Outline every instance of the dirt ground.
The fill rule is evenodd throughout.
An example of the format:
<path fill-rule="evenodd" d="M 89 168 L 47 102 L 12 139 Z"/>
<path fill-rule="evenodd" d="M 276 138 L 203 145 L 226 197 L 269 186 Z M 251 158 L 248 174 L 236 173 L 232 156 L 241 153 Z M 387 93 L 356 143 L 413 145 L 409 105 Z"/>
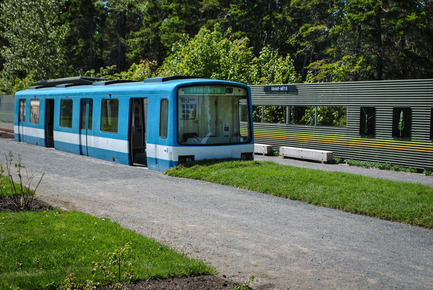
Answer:
<path fill-rule="evenodd" d="M 135 284 L 124 285 L 126 289 L 149 290 L 155 289 L 162 290 L 169 290 L 192 289 L 199 290 L 216 289 L 214 290 L 223 289 L 232 289 L 239 284 L 224 278 L 210 275 L 202 275 L 204 276 L 190 277 L 182 277 L 158 280 L 139 281 Z M 3 196 L 0 196 L 0 211 L 15 212 L 23 211 L 17 209 L 13 202 Z M 38 199 L 34 199 L 32 205 L 32 210 L 36 211 L 51 210 L 54 208 L 46 203 Z"/>

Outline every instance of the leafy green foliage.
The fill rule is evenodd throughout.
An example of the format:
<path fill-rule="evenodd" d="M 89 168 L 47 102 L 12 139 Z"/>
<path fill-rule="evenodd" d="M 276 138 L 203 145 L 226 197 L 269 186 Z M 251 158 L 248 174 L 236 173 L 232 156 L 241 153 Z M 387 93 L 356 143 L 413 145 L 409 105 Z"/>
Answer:
<path fill-rule="evenodd" d="M 62 76 L 66 68 L 65 57 L 66 50 L 65 39 L 70 27 L 61 21 L 60 16 L 65 4 L 65 0 L 49 0 L 41 1 L 31 0 L 27 1 L 13 0 L 6 0 L 1 3 L 1 11 L 0 21 L 2 28 L 1 33 L 3 38 L 8 42 L 8 45 L 2 47 L 1 51 L 4 61 L 2 75 L 3 85 L 9 93 L 15 82 L 15 78 L 20 78 L 31 73 L 36 80 Z"/>
<path fill-rule="evenodd" d="M 110 80 L 116 80 L 120 79 L 125 80 L 142 81 L 153 76 L 156 66 L 156 62 L 144 61 L 138 64 L 133 63 L 127 71 L 123 71 L 117 74 L 117 66 L 115 65 L 99 69 L 99 73 L 94 70 L 87 71 L 84 75 L 86 76 L 104 78 Z"/>
<path fill-rule="evenodd" d="M 203 27 L 194 38 L 184 35 L 182 39 L 173 45 L 172 52 L 166 59 L 158 71 L 158 75 L 184 75 L 214 78 L 238 81 L 243 82 L 247 82 L 248 64 L 253 58 L 253 54 L 247 45 L 249 40 L 245 39 L 232 41 L 224 37 L 223 33 L 218 29 L 211 31 Z"/>
<path fill-rule="evenodd" d="M 158 74 L 188 74 L 240 81 L 249 84 L 291 83 L 300 81 L 300 75 L 306 82 L 388 79 L 429 78 L 433 72 L 433 52 L 430 45 L 433 41 L 433 6 L 431 1 L 410 0 L 406 1 L 335 0 L 261 0 L 255 1 L 199 0 L 120 0 L 114 1 L 90 0 L 32 1 L 3 0 L 0 19 L 2 27 L 0 37 L 2 78 L 0 84 L 2 93 L 13 93 L 19 86 L 13 86 L 28 75 L 37 80 L 82 74 L 88 72 L 108 75 L 110 79 L 137 77 L 133 74 L 122 75 L 132 67 L 152 63 L 151 73 L 158 69 Z"/>
<path fill-rule="evenodd" d="M 418 78 L 427 71 L 432 71 L 433 63 L 427 56 L 432 54 L 424 45 L 431 41 L 433 28 L 430 24 L 433 13 L 433 8 L 431 3 L 416 0 L 404 1 L 383 1 L 352 0 L 348 1 L 335 1 L 327 10 L 327 14 L 333 16 L 331 24 L 324 33 L 333 40 L 327 48 L 326 56 L 311 63 L 310 68 L 316 72 L 316 80 L 325 81 L 367 80 L 376 79 Z"/>
<path fill-rule="evenodd" d="M 269 47 L 265 47 L 261 52 L 259 57 L 254 57 L 252 50 L 248 45 L 248 38 L 237 39 L 233 41 L 230 38 L 231 32 L 229 29 L 224 36 L 217 25 L 213 32 L 203 27 L 198 34 L 193 38 L 184 35 L 182 39 L 174 45 L 170 56 L 166 58 L 164 62 L 158 71 L 158 75 L 183 75 L 196 76 L 235 81 L 251 84 L 276 83 L 283 83 L 301 81 L 294 68 L 292 60 L 289 56 L 283 57 Z"/>

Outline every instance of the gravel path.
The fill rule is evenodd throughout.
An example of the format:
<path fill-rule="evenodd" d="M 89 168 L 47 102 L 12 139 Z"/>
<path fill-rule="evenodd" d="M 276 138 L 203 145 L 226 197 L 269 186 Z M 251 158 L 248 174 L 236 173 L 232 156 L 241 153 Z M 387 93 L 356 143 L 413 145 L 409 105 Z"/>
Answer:
<path fill-rule="evenodd" d="M 363 289 L 367 288 L 380 289 L 433 289 L 433 231 L 425 229 L 352 214 L 230 187 L 192 180 L 173 178 L 139 167 L 126 166 L 21 143 L 8 139 L 0 139 L 0 153 L 22 154 L 24 165 L 33 172 L 46 172 L 38 196 L 55 205 L 113 219 L 123 226 L 160 241 L 192 257 L 203 260 L 217 269 L 220 274 L 237 281 L 247 281 L 252 274 L 256 278 L 250 285 L 258 289 L 301 289 L 310 288 Z"/>

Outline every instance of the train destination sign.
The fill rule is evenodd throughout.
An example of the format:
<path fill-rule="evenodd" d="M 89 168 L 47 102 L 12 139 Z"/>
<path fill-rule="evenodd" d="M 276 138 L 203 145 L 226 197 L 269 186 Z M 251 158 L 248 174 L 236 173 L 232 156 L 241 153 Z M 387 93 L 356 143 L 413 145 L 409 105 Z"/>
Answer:
<path fill-rule="evenodd" d="M 193 87 L 188 87 L 184 89 L 181 90 L 183 90 L 185 94 L 225 94 L 226 92 L 226 87 L 218 86 L 191 86 Z"/>
<path fill-rule="evenodd" d="M 264 86 L 264 92 L 269 93 L 285 93 L 296 94 L 297 92 L 297 90 L 296 85 L 270 85 L 268 86 Z"/>

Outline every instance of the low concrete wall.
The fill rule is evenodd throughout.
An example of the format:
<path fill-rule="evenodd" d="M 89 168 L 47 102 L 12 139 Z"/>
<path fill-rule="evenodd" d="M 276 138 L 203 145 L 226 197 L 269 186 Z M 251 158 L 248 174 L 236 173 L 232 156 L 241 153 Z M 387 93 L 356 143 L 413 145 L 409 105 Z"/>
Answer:
<path fill-rule="evenodd" d="M 273 153 L 271 145 L 261 144 L 254 144 L 254 150 L 255 154 L 270 155 Z"/>
<path fill-rule="evenodd" d="M 333 159 L 333 152 L 331 151 L 317 150 L 301 148 L 291 147 L 286 147 L 282 146 L 284 147 L 280 147 L 280 156 L 292 158 L 304 159 L 316 161 L 319 161 L 323 163 L 326 162 L 331 162 Z"/>

